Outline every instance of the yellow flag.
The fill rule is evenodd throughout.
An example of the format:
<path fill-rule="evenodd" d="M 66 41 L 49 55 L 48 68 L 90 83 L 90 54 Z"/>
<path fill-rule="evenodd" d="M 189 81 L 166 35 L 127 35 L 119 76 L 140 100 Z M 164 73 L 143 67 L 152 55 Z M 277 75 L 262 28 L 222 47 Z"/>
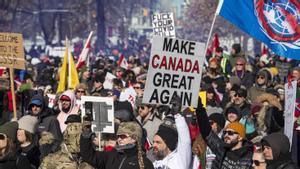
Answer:
<path fill-rule="evenodd" d="M 60 79 L 59 84 L 57 89 L 57 93 L 63 92 L 67 89 L 75 89 L 75 88 L 79 83 L 78 75 L 74 62 L 73 58 L 71 54 L 68 49 L 68 44 L 66 48 L 66 49 L 62 66 L 60 70 Z"/>

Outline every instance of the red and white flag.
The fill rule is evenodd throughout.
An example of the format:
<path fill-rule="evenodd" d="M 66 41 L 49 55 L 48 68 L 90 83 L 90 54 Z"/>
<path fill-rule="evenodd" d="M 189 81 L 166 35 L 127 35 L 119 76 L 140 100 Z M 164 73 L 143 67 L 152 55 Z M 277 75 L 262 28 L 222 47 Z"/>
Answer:
<path fill-rule="evenodd" d="M 86 42 L 84 47 L 80 55 L 76 65 L 76 69 L 80 69 L 81 67 L 87 63 L 89 58 L 88 57 L 89 52 L 91 48 L 91 39 L 93 32 L 94 31 L 91 31 Z"/>
<path fill-rule="evenodd" d="M 6 67 L 0 67 L 0 75 L 1 77 L 6 69 Z"/>
<path fill-rule="evenodd" d="M 124 68 L 124 69 L 128 69 L 128 63 L 126 59 L 123 54 L 121 54 L 118 61 L 118 66 Z"/>

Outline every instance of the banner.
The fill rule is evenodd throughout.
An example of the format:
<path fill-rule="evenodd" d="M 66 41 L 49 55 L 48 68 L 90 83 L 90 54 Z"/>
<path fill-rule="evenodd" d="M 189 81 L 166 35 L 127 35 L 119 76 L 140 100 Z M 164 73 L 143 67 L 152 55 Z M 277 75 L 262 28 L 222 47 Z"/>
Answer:
<path fill-rule="evenodd" d="M 284 114 L 285 120 L 284 133 L 289 139 L 291 146 L 292 144 L 293 133 L 294 125 L 294 117 L 295 107 L 296 97 L 297 85 L 297 81 L 292 81 L 291 84 L 287 83 L 286 85 L 285 83 L 285 109 Z"/>
<path fill-rule="evenodd" d="M 92 126 L 92 131 L 94 132 L 107 133 L 113 133 L 115 132 L 114 127 L 114 111 L 113 98 L 105 97 L 86 96 L 82 96 L 81 98 L 82 106 L 81 104 L 82 116 L 83 117 L 86 115 L 91 115 L 93 119 Z"/>
<path fill-rule="evenodd" d="M 49 108 L 53 108 L 56 103 L 56 95 L 52 94 L 47 94 L 49 100 L 48 101 L 48 106 Z"/>
<path fill-rule="evenodd" d="M 174 16 L 172 12 L 168 12 L 170 13 L 157 13 L 152 16 L 153 34 L 155 36 L 162 36 L 166 37 L 175 38 L 176 37 L 175 32 Z"/>
<path fill-rule="evenodd" d="M 21 69 L 25 69 L 24 49 L 23 44 L 23 39 L 22 34 L 14 33 L 0 33 L 0 66 L 11 68 Z"/>
<path fill-rule="evenodd" d="M 204 56 L 205 44 L 196 42 L 172 38 L 162 37 L 157 36 L 153 38 L 149 66 L 143 100 L 143 103 L 154 104 L 158 104 L 169 105 L 170 102 L 173 95 L 176 94 L 181 97 L 182 105 L 187 107 L 190 106 L 197 107 L 202 70 L 204 60 Z"/>
<path fill-rule="evenodd" d="M 133 87 L 129 87 L 127 88 L 123 91 L 121 93 L 119 99 L 121 101 L 127 101 L 131 103 L 132 107 L 136 106 L 135 105 L 135 102 L 137 94 L 135 91 Z"/>
<path fill-rule="evenodd" d="M 261 41 L 269 47 L 272 51 L 281 56 L 296 59 L 300 59 L 300 29 L 299 25 L 300 21 L 300 11 L 299 2 L 295 0 L 283 0 L 279 1 L 271 0 L 265 1 L 267 0 L 220 0 L 217 12 L 221 16 L 252 36 Z"/>

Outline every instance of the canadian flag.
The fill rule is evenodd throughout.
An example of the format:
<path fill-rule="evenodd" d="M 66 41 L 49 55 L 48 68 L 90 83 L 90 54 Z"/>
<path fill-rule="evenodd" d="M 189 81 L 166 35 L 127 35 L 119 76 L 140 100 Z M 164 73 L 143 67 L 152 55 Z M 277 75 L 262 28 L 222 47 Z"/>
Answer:
<path fill-rule="evenodd" d="M 128 63 L 126 59 L 123 54 L 120 54 L 120 56 L 118 62 L 118 66 L 124 68 L 124 69 L 128 69 Z"/>
<path fill-rule="evenodd" d="M 91 31 L 86 42 L 84 47 L 81 53 L 77 62 L 76 67 L 77 70 L 81 68 L 84 64 L 86 64 L 87 61 L 88 63 L 88 55 L 91 48 L 91 39 L 93 32 L 94 31 Z"/>

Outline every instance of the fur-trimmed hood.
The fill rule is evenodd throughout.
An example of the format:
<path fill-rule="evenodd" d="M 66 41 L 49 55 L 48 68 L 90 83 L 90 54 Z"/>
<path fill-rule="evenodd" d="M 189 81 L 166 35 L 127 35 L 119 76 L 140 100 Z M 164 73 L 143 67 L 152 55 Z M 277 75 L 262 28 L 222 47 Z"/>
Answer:
<path fill-rule="evenodd" d="M 273 106 L 278 108 L 279 110 L 283 110 L 282 106 L 278 99 L 275 95 L 267 93 L 265 93 L 257 97 L 256 102 L 258 102 L 265 105 L 267 102 L 269 106 Z"/>

